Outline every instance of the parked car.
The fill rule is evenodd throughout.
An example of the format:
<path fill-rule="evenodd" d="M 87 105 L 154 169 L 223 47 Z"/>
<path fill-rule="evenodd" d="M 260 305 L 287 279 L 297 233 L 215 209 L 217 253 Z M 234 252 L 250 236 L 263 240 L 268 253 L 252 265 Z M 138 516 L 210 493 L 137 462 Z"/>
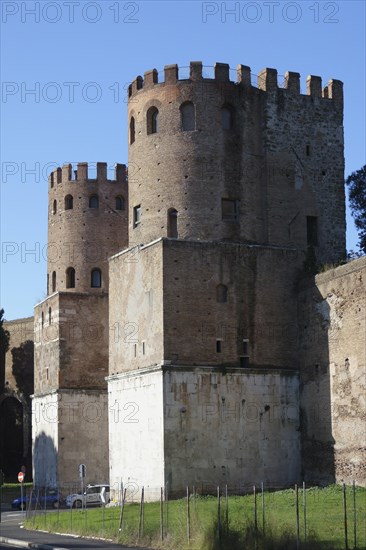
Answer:
<path fill-rule="evenodd" d="M 39 506 L 43 508 L 46 506 L 47 507 L 59 508 L 61 501 L 61 495 L 57 489 L 46 489 L 46 491 L 41 489 L 39 490 L 32 490 L 31 494 L 16 498 L 11 503 L 12 508 L 15 509 L 24 510 L 29 507 L 30 503 L 32 507 Z"/>
<path fill-rule="evenodd" d="M 86 489 L 83 494 L 81 492 L 68 495 L 65 500 L 67 507 L 82 508 L 80 507 L 96 506 L 109 503 L 110 501 L 110 489 L 109 485 L 103 484 L 97 485 L 89 485 Z"/>

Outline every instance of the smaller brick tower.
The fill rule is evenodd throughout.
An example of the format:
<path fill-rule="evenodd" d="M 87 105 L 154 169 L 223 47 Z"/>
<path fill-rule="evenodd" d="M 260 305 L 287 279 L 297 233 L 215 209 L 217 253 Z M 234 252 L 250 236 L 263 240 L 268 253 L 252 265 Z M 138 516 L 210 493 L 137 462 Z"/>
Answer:
<path fill-rule="evenodd" d="M 79 163 L 74 174 L 71 165 L 67 164 L 51 173 L 49 180 L 48 265 L 47 274 L 47 298 L 35 307 L 35 393 L 33 399 L 34 420 L 33 424 L 34 480 L 37 485 L 49 485 L 75 481 L 78 477 L 77 465 L 83 462 L 87 465 L 87 478 L 91 481 L 108 480 L 108 448 L 105 376 L 108 370 L 108 258 L 127 245 L 127 217 L 128 195 L 125 165 L 116 165 L 114 180 L 107 179 L 107 163 L 97 163 L 96 179 L 88 179 L 88 163 Z M 91 447 L 95 450 L 92 455 L 87 454 Z"/>

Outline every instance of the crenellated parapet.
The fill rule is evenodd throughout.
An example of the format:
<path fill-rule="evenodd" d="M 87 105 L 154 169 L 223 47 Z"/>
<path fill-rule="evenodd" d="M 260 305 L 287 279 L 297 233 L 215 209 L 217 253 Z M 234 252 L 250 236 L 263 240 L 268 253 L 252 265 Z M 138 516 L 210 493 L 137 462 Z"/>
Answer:
<path fill-rule="evenodd" d="M 126 183 L 127 179 L 127 170 L 125 164 L 116 163 L 114 167 L 114 179 L 108 179 L 108 167 L 106 162 L 96 162 L 96 178 L 89 178 L 88 174 L 89 166 L 87 162 L 81 162 L 77 164 L 77 169 L 74 171 L 71 163 L 67 163 L 51 172 L 49 176 L 49 184 L 52 188 L 55 184 L 75 182 L 79 181 L 95 183 L 101 182 L 120 183 Z M 95 163 L 90 168 L 95 168 Z"/>
<path fill-rule="evenodd" d="M 308 76 L 306 80 L 306 94 L 301 94 L 300 89 L 300 73 L 289 71 L 285 73 L 282 87 L 278 82 L 278 74 L 276 69 L 270 68 L 263 69 L 257 76 L 257 80 L 256 85 L 253 84 L 255 75 L 252 74 L 250 67 L 241 64 L 237 65 L 236 78 L 234 82 L 230 77 L 230 68 L 228 64 L 222 63 L 215 63 L 214 68 L 214 78 L 208 78 L 203 76 L 203 71 L 204 67 L 201 61 L 191 61 L 189 69 L 189 78 L 179 78 L 179 68 L 177 64 L 166 65 L 164 68 L 164 79 L 159 82 L 159 72 L 155 69 L 149 70 L 144 73 L 144 77 L 139 76 L 129 85 L 128 92 L 129 99 L 133 98 L 140 90 L 153 88 L 155 86 L 177 85 L 180 82 L 200 82 L 200 81 L 232 84 L 241 86 L 247 88 L 256 88 L 265 92 L 273 93 L 279 89 L 286 90 L 290 93 L 326 99 L 330 99 L 336 101 L 338 106 L 343 105 L 343 84 L 340 80 L 330 79 L 328 83 L 323 89 L 321 77 L 312 75 Z"/>

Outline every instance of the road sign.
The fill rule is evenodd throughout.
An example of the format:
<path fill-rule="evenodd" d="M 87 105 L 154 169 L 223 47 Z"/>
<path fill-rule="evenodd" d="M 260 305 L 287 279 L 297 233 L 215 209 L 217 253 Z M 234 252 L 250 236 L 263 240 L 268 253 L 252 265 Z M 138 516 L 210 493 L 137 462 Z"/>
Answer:
<path fill-rule="evenodd" d="M 106 488 L 104 487 L 103 486 L 100 493 L 100 497 L 102 504 L 106 504 Z"/>
<path fill-rule="evenodd" d="M 79 475 L 81 479 L 85 478 L 86 474 L 86 468 L 85 464 L 80 464 L 79 467 Z"/>
<path fill-rule="evenodd" d="M 23 472 L 19 472 L 18 475 L 18 481 L 19 483 L 23 483 L 25 475 Z"/>

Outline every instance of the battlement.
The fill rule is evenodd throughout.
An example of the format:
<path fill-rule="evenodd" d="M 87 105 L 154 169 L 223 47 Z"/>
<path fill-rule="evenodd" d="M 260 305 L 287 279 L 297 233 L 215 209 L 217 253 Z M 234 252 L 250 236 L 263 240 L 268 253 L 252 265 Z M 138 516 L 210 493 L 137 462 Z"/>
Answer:
<path fill-rule="evenodd" d="M 265 92 L 273 92 L 279 89 L 284 89 L 293 94 L 300 94 L 300 74 L 296 72 L 287 71 L 283 77 L 281 86 L 278 82 L 279 78 L 276 69 L 268 68 L 263 69 L 258 75 L 252 75 L 250 67 L 239 64 L 236 70 L 236 81 L 230 79 L 230 72 L 233 72 L 229 65 L 224 63 L 215 63 L 214 68 L 214 78 L 208 78 L 203 76 L 204 67 L 201 61 L 190 62 L 188 78 L 179 78 L 179 68 L 177 64 L 167 65 L 164 68 L 164 80 L 159 82 L 159 72 L 155 69 L 144 72 L 144 77 L 139 76 L 129 85 L 128 92 L 129 100 L 142 89 L 148 89 L 158 85 L 173 85 L 185 81 L 193 82 L 208 81 L 238 85 L 248 88 L 254 87 Z M 306 78 L 306 94 L 302 95 L 334 100 L 341 108 L 343 105 L 343 83 L 339 80 L 332 79 L 328 81 L 328 85 L 322 88 L 322 81 L 321 77 L 311 75 Z M 187 67 L 182 67 L 182 73 L 186 72 Z M 207 67 L 207 69 L 212 69 L 212 67 Z"/>
<path fill-rule="evenodd" d="M 77 163 L 77 169 L 73 171 L 73 167 L 71 163 L 67 163 L 51 172 L 49 176 L 49 183 L 52 188 L 56 184 L 81 181 L 86 182 L 98 182 L 123 183 L 127 183 L 127 169 L 125 164 L 116 163 L 114 167 L 114 178 L 111 180 L 108 179 L 107 167 L 107 163 L 103 162 L 98 162 L 89 166 L 87 162 Z M 91 168 L 95 169 L 96 166 L 96 178 L 88 178 L 88 169 Z"/>

